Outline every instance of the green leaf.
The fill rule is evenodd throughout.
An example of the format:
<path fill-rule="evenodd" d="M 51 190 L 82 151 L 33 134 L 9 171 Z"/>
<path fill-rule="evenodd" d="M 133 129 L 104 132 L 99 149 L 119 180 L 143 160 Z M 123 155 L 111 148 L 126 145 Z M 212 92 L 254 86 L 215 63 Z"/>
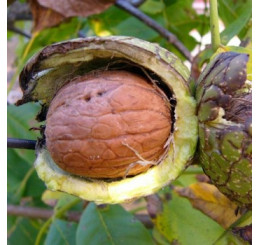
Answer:
<path fill-rule="evenodd" d="M 183 245 L 195 244 L 202 245 L 212 244 L 224 231 L 224 229 L 214 221 L 197 210 L 192 207 L 188 200 L 185 200 L 173 192 L 172 200 L 163 200 L 163 211 L 159 214 L 156 217 L 153 221 L 155 225 L 155 229 L 160 233 L 170 242 L 178 242 L 178 244 Z"/>
<path fill-rule="evenodd" d="M 23 37 L 19 37 L 20 41 L 18 44 L 16 51 L 19 61 L 19 67 L 23 67 L 28 59 L 34 55 L 37 52 L 46 46 L 50 44 L 52 44 L 58 42 L 75 38 L 77 38 L 79 30 L 84 26 L 88 19 L 84 18 L 79 18 L 75 17 L 68 20 L 57 27 L 49 28 L 42 31 L 40 33 L 35 39 L 32 43 L 32 44 L 26 56 L 27 57 L 23 57 L 24 53 L 25 50 L 28 44 L 28 39 Z M 26 28 L 25 30 L 27 33 L 27 30 L 32 28 Z M 24 59 L 21 59 L 22 56 Z M 22 63 L 20 62 L 23 61 Z"/>
<path fill-rule="evenodd" d="M 73 200 L 71 198 L 70 200 L 66 197 L 69 196 L 69 197 L 72 196 L 68 194 L 63 192 L 56 191 L 52 191 L 48 189 L 47 190 L 46 189 L 42 195 L 42 200 L 45 204 L 50 206 L 53 207 L 59 208 L 66 204 L 67 204 L 67 202 L 62 204 L 63 201 L 59 201 L 64 199 L 66 200 L 71 201 Z"/>
<path fill-rule="evenodd" d="M 173 1 L 173 3 L 169 5 L 164 9 L 163 17 L 165 20 L 167 30 L 168 29 L 177 36 L 180 41 L 190 50 L 194 49 L 198 43 L 194 38 L 190 35 L 192 30 L 197 30 L 201 36 L 208 32 L 209 28 L 209 21 L 207 16 L 203 15 L 198 15 L 195 10 L 192 6 L 193 2 L 192 0 L 183 1 L 177 0 L 178 1 Z M 181 58 L 182 58 L 175 49 L 169 49 L 173 52 Z"/>
<path fill-rule="evenodd" d="M 236 204 L 232 202 L 225 196 L 213 185 L 206 183 L 194 183 L 185 188 L 179 187 L 175 187 L 175 190 L 180 196 L 185 197 L 190 201 L 193 207 L 199 210 L 211 218 L 222 226 L 226 229 L 240 217 L 240 214 L 236 215 L 235 212 L 237 208 Z"/>
<path fill-rule="evenodd" d="M 119 244 L 128 245 L 136 244 L 139 245 L 149 245 L 153 244 L 152 238 L 147 229 L 131 214 L 125 211 L 121 206 L 117 205 L 110 205 L 103 207 L 97 207 L 94 203 L 90 203 L 84 212 L 82 216 L 77 230 L 76 239 L 76 244 L 79 245 L 85 245 L 83 244 L 92 245 L 104 244 L 106 245 L 113 244 L 121 245 Z"/>
<path fill-rule="evenodd" d="M 16 226 L 17 218 L 18 220 L 17 216 L 15 216 L 7 215 L 7 234 L 8 236 L 15 230 Z"/>
<path fill-rule="evenodd" d="M 141 10 L 147 14 L 152 14 L 150 15 L 161 13 L 163 10 L 165 6 L 164 5 L 162 1 L 148 0 L 149 1 L 145 1 L 140 7 Z"/>
<path fill-rule="evenodd" d="M 248 11 L 245 9 L 249 9 L 250 13 L 252 9 L 252 1 L 250 0 L 237 0 L 239 1 L 231 0 L 218 0 L 218 7 L 219 15 L 223 22 L 226 28 L 233 22 L 239 18 L 242 14 L 243 12 Z M 242 39 L 248 30 L 248 28 L 246 25 L 238 35 L 240 39 Z"/>
<path fill-rule="evenodd" d="M 224 236 L 217 241 L 212 244 L 215 245 L 250 245 L 250 243 L 246 241 L 245 241 L 231 232 L 229 230 Z"/>
<path fill-rule="evenodd" d="M 174 182 L 173 180 L 173 185 L 182 186 L 182 187 L 186 187 L 193 183 L 196 183 L 197 181 L 196 175 L 201 174 L 203 174 L 203 172 L 202 168 L 196 165 L 191 165 L 181 174 L 179 178 L 177 178 Z"/>
<path fill-rule="evenodd" d="M 236 19 L 237 19 L 242 12 L 245 11 L 245 6 L 247 6 L 251 7 L 251 5 L 250 5 L 252 1 L 250 0 L 237 0 L 239 1 L 231 0 L 218 0 L 218 9 L 220 18 L 221 18 L 225 25 L 229 25 L 230 24 Z M 251 9 L 250 10 L 251 12 Z"/>
<path fill-rule="evenodd" d="M 12 149 L 8 149 L 7 152 L 8 163 L 7 164 L 7 177 L 8 175 L 7 182 L 7 188 L 8 194 L 10 194 L 15 193 L 20 186 L 22 180 L 26 174 L 29 169 L 30 169 L 30 165 L 24 160 Z"/>
<path fill-rule="evenodd" d="M 19 199 L 23 196 L 31 196 L 40 199 L 41 194 L 44 190 L 45 186 L 39 178 L 34 170 L 33 164 L 35 160 L 35 151 L 31 150 L 23 149 L 8 149 L 8 158 L 7 167 L 8 183 L 7 181 L 8 189 L 8 193 L 9 201 L 13 203 L 17 203 Z M 25 139 L 34 139 L 36 140 L 40 133 L 33 131 L 29 131 L 29 128 L 33 127 L 37 127 L 40 125 L 34 119 L 40 109 L 38 104 L 29 103 L 19 107 L 12 105 L 8 105 L 7 110 L 7 123 L 8 137 L 11 137 Z"/>
<path fill-rule="evenodd" d="M 8 245 L 18 245 L 16 244 L 23 245 L 34 245 L 36 237 L 38 232 L 38 228 L 40 227 L 40 223 L 37 221 L 24 218 L 20 218 L 22 219 L 19 219 L 14 230 L 8 239 Z"/>
<path fill-rule="evenodd" d="M 7 30 L 7 39 L 8 41 L 12 39 L 11 38 L 15 35 L 14 32 Z"/>
<path fill-rule="evenodd" d="M 35 139 L 38 134 L 33 131 L 29 131 L 29 128 L 33 127 L 38 125 L 34 118 L 35 118 L 40 109 L 40 105 L 33 103 L 28 103 L 18 107 L 13 105 L 8 105 L 7 109 L 8 121 L 7 119 L 8 127 L 8 136 L 13 137 Z"/>
<path fill-rule="evenodd" d="M 128 14 L 124 11 L 113 6 L 106 11 L 98 15 L 91 16 L 89 19 L 89 23 L 91 27 L 94 31 L 96 35 L 100 36 L 119 35 L 128 36 L 132 36 L 140 38 L 146 40 L 151 40 L 159 35 L 159 34 L 147 26 L 142 22 Z"/>
<path fill-rule="evenodd" d="M 35 170 L 34 170 L 30 177 L 29 177 L 27 182 L 26 184 L 25 193 L 24 191 L 24 196 L 28 196 L 33 197 L 38 204 L 39 205 L 38 201 L 40 201 L 42 205 L 41 198 L 42 193 L 46 190 L 46 187 L 44 183 L 38 176 Z"/>
<path fill-rule="evenodd" d="M 44 244 L 47 245 L 54 245 L 52 244 L 59 245 L 71 245 L 76 244 L 75 239 L 77 226 L 79 226 L 76 223 L 64 221 L 65 220 L 55 219 L 56 220 L 52 223 L 48 233 L 47 236 L 46 240 Z"/>
<path fill-rule="evenodd" d="M 252 14 L 251 11 L 251 6 L 246 5 L 244 8 L 244 10 L 238 18 L 229 25 L 227 27 L 221 34 L 221 40 L 222 44 L 226 45 L 234 36 L 239 34 L 240 32 L 246 25 L 250 19 Z"/>
<path fill-rule="evenodd" d="M 18 155 L 16 151 L 12 149 L 8 149 L 7 154 L 8 159 L 7 166 L 7 186 L 8 198 L 8 202 L 13 203 L 18 203 L 22 196 L 31 196 L 40 199 L 42 193 L 46 188 L 44 184 L 38 177 L 35 171 L 33 166 Z"/>
<path fill-rule="evenodd" d="M 31 150 L 23 149 L 9 149 L 8 152 L 7 173 L 8 177 L 8 192 L 10 200 L 15 203 L 23 196 L 30 196 L 40 198 L 41 194 L 45 188 L 45 186 L 39 178 L 34 170 L 33 164 L 35 160 L 35 151 Z M 29 103 L 22 106 L 17 107 L 13 105 L 8 105 L 7 110 L 7 125 L 8 137 L 11 137 L 25 139 L 32 139 L 36 140 L 40 133 L 33 131 L 28 131 L 32 127 L 37 127 L 40 125 L 34 119 L 40 109 L 38 104 Z"/>
<path fill-rule="evenodd" d="M 55 206 L 55 212 L 59 212 L 57 211 L 62 208 L 64 206 L 78 199 L 78 197 L 65 193 L 62 193 L 62 194 L 58 200 L 56 205 Z M 79 203 L 78 205 L 80 205 Z"/>
<path fill-rule="evenodd" d="M 11 137 L 23 139 L 29 139 L 36 140 L 38 136 L 39 138 L 39 133 L 36 131 L 30 131 L 29 129 L 32 127 L 38 127 L 39 123 L 35 121 L 34 117 L 35 118 L 40 109 L 39 105 L 37 104 L 28 103 L 26 104 L 18 107 L 13 105 L 8 105 L 7 110 L 7 131 L 8 137 Z M 26 161 L 31 165 L 32 165 L 35 159 L 35 152 L 31 150 L 21 149 L 15 149 L 15 151 L 20 157 Z"/>
<path fill-rule="evenodd" d="M 233 233 L 232 230 L 233 229 L 227 229 L 217 240 L 214 244 L 215 245 L 226 245 L 230 244 L 235 245 L 246 245 L 250 244 L 249 242 L 245 241 L 239 236 Z M 232 225 L 231 224 L 231 228 L 240 227 L 244 227 L 244 226 L 252 224 L 252 211 L 248 211 L 248 212 L 244 214 Z"/>

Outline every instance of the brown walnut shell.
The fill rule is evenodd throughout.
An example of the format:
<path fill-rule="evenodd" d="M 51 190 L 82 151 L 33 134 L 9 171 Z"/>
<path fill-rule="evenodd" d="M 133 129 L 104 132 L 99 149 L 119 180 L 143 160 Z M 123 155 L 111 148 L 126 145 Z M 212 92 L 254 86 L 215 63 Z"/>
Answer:
<path fill-rule="evenodd" d="M 158 162 L 165 151 L 165 145 L 171 132 L 171 118 L 170 105 L 162 91 L 142 77 L 138 75 L 125 71 L 119 71 L 100 71 L 82 76 L 76 78 L 60 89 L 57 94 L 51 102 L 47 116 L 46 129 L 45 133 L 47 148 L 53 159 L 61 168 L 70 173 L 81 176 L 95 178 L 116 178 L 139 174 Z"/>

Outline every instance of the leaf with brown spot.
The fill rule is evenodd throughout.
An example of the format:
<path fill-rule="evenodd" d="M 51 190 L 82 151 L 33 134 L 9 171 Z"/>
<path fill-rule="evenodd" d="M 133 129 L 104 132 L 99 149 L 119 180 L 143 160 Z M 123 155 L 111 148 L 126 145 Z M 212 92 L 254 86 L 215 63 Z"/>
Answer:
<path fill-rule="evenodd" d="M 33 31 L 39 31 L 59 24 L 68 18 L 76 16 L 86 17 L 95 14 L 101 13 L 109 7 L 114 4 L 115 0 L 72 0 L 74 1 L 66 0 L 29 0 L 31 10 L 33 15 L 34 23 Z"/>
<path fill-rule="evenodd" d="M 235 215 L 235 210 L 237 209 L 237 205 L 232 202 L 225 196 L 213 185 L 205 183 L 195 183 L 185 188 L 180 187 L 176 187 L 175 190 L 180 196 L 185 197 L 189 200 L 194 207 L 213 219 L 226 229 L 241 216 L 239 215 L 241 214 Z"/>

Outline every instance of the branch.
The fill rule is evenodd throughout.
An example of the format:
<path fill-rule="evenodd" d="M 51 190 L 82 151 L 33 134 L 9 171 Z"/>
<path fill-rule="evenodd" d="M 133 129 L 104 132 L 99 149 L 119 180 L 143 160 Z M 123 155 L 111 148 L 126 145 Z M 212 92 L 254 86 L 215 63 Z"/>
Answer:
<path fill-rule="evenodd" d="M 40 208 L 34 207 L 30 207 L 14 205 L 8 205 L 7 208 L 7 214 L 9 215 L 16 216 L 20 216 L 35 219 L 43 219 L 45 220 L 50 218 L 54 213 L 54 211 L 53 210 Z M 66 216 L 67 220 L 77 222 L 80 220 L 81 213 L 77 211 L 69 211 Z"/>
<path fill-rule="evenodd" d="M 27 33 L 22 30 L 21 30 L 18 28 L 17 28 L 14 26 L 10 24 L 8 24 L 7 27 L 8 30 L 23 36 L 29 39 L 31 38 L 31 35 Z"/>
<path fill-rule="evenodd" d="M 36 142 L 36 140 L 20 139 L 12 138 L 8 138 L 7 141 L 7 147 L 10 148 L 28 149 L 35 150 Z"/>
<path fill-rule="evenodd" d="M 124 0 L 117 0 L 116 2 L 116 6 L 126 11 L 134 16 L 140 20 L 153 29 L 165 38 L 179 50 L 187 59 L 191 62 L 193 58 L 190 52 L 178 39 L 174 34 L 170 32 L 155 21 L 151 18 L 129 3 L 128 1 Z"/>
<path fill-rule="evenodd" d="M 54 211 L 49 209 L 33 207 L 20 206 L 16 205 L 8 205 L 7 208 L 7 213 L 8 215 L 25 217 L 33 219 L 42 219 L 46 220 L 50 218 L 54 213 Z M 138 214 L 134 216 L 148 228 L 152 228 L 153 224 L 149 216 L 144 214 Z M 81 216 L 81 212 L 75 211 L 68 211 L 66 215 L 67 220 L 70 221 L 79 222 Z"/>

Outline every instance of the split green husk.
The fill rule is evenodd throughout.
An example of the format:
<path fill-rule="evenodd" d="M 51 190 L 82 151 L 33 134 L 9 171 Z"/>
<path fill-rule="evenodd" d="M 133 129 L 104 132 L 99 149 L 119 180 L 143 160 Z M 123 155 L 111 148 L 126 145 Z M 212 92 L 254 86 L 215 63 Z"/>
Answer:
<path fill-rule="evenodd" d="M 196 150 L 197 136 L 197 126 L 196 103 L 190 92 L 188 83 L 189 71 L 175 55 L 157 45 L 136 38 L 126 37 L 108 37 L 104 38 L 93 37 L 84 39 L 77 39 L 52 45 L 45 48 L 31 59 L 24 68 L 20 76 L 20 83 L 24 93 L 23 99 L 17 103 L 22 104 L 31 101 L 40 101 L 43 109 L 37 118 L 41 121 L 45 120 L 48 107 L 52 99 L 60 88 L 72 79 L 98 69 L 108 69 L 115 64 L 129 64 L 160 80 L 159 85 L 167 90 L 176 101 L 174 113 L 175 120 L 169 143 L 168 152 L 161 163 L 138 175 L 109 181 L 83 178 L 72 175 L 60 169 L 53 161 L 44 144 L 44 140 L 39 141 L 37 149 L 37 156 L 35 167 L 39 176 L 46 184 L 49 189 L 57 191 L 63 191 L 97 203 L 117 203 L 134 198 L 151 194 L 155 192 L 173 180 L 177 178 L 190 162 Z"/>

